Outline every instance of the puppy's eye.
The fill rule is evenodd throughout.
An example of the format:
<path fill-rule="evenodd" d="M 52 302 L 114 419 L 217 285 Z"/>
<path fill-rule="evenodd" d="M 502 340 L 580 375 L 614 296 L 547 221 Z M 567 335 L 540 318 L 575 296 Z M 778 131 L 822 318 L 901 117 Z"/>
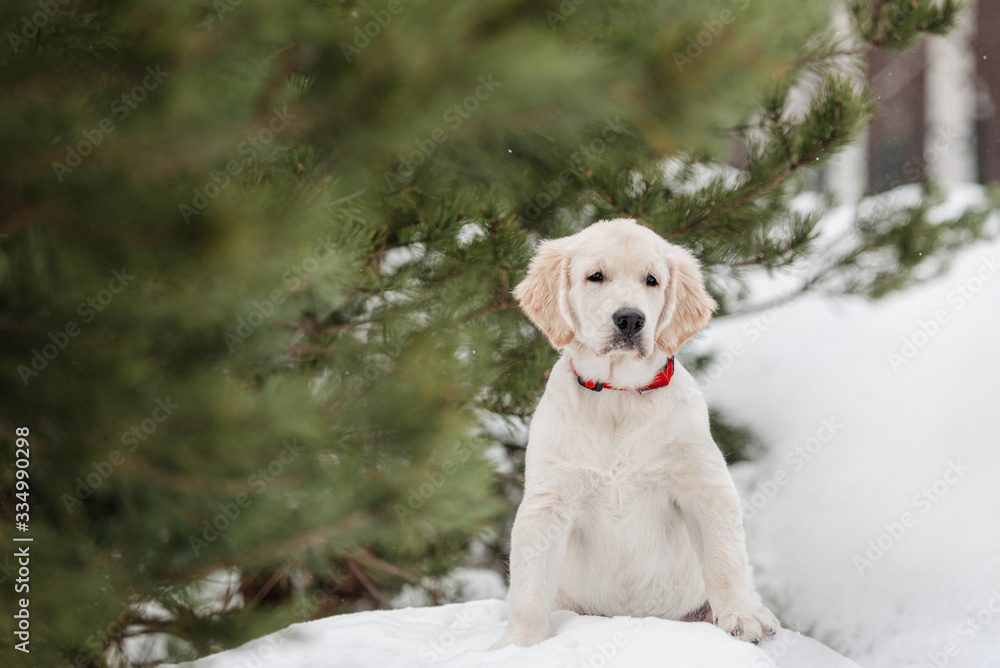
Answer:
<path fill-rule="evenodd" d="M 646 285 L 652 287 L 654 287 L 658 285 L 658 281 L 657 280 L 652 274 L 646 276 Z"/>
<path fill-rule="evenodd" d="M 588 276 L 587 281 L 594 282 L 598 283 L 603 282 L 604 278 L 602 272 L 598 271 Z"/>

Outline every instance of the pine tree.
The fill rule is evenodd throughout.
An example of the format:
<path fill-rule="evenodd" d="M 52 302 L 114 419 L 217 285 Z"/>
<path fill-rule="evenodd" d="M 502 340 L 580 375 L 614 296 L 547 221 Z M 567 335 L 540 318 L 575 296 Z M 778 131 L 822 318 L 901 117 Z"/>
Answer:
<path fill-rule="evenodd" d="M 909 47 L 923 34 L 947 31 L 959 9 L 955 3 L 906 0 L 850 3 L 854 34 L 847 42 L 831 39 L 827 3 L 789 0 L 485 2 L 463 3 L 254 1 L 73 3 L 15 0 L 0 10 L 8 48 L 0 52 L 0 155 L 0 333 L 1 544 L 30 547 L 30 656 L 17 651 L 14 547 L 4 549 L 0 651 L 16 665 L 103 666 L 120 662 L 127 637 L 167 633 L 173 659 L 209 653 L 308 617 L 385 606 L 406 582 L 442 600 L 437 582 L 481 544 L 501 550 L 518 490 L 518 470 L 496 473 L 496 459 L 519 459 L 520 437 L 556 354 L 519 313 L 510 295 L 540 238 L 569 234 L 602 217 L 633 217 L 701 258 L 724 317 L 744 303 L 740 284 L 750 267 L 779 271 L 811 255 L 824 208 L 802 214 L 791 205 L 815 171 L 858 136 L 873 112 L 872 95 L 853 77 L 868 47 Z M 983 232 L 984 211 L 970 210 L 944 223 L 927 219 L 933 191 L 919 205 L 858 216 L 850 245 L 801 287 L 877 297 L 903 287 Z M 745 164 L 727 169 L 722 160 L 735 134 L 745 143 Z M 721 417 L 716 435 L 736 448 L 748 434 Z M 224 573 L 239 583 L 224 596 L 210 594 L 205 578 Z"/>

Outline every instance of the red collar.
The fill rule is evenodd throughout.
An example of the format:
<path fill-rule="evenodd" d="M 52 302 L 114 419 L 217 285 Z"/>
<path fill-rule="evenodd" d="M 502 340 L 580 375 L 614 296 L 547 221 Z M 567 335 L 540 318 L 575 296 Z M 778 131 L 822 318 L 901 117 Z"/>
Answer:
<path fill-rule="evenodd" d="M 674 372 L 674 358 L 670 356 L 663 371 L 657 374 L 650 384 L 636 390 L 641 394 L 645 394 L 650 391 L 669 385 Z M 597 392 L 607 389 L 622 391 L 633 391 L 628 389 L 614 387 L 604 383 L 591 380 L 584 380 L 576 371 L 570 358 L 569 363 L 571 371 L 575 374 L 580 385 L 587 389 Z"/>

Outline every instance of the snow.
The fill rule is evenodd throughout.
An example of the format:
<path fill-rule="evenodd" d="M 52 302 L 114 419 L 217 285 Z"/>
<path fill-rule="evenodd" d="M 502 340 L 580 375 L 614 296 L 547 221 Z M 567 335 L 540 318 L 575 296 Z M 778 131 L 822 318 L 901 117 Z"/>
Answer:
<path fill-rule="evenodd" d="M 179 666 L 194 668 L 415 668 L 421 666 L 458 667 L 625 668 L 666 665 L 705 668 L 858 668 L 856 664 L 811 639 L 786 630 L 757 646 L 734 639 L 709 623 L 684 623 L 651 618 L 581 616 L 564 610 L 552 614 L 553 637 L 532 648 L 511 647 L 491 652 L 486 649 L 503 634 L 507 614 L 504 602 L 493 599 L 427 608 L 367 612 L 337 616 L 292 626 L 239 648 Z"/>
<path fill-rule="evenodd" d="M 767 444 L 767 456 L 732 468 L 743 498 L 750 554 L 762 592 L 782 621 L 826 643 L 865 666 L 984 668 L 1000 665 L 1000 534 L 996 517 L 1000 508 L 1000 345 L 1000 244 L 981 242 L 963 251 L 949 271 L 924 285 L 874 303 L 858 299 L 809 298 L 757 315 L 716 321 L 698 344 L 700 348 L 730 353 L 716 362 L 710 381 L 703 384 L 707 398 L 753 428 Z"/>

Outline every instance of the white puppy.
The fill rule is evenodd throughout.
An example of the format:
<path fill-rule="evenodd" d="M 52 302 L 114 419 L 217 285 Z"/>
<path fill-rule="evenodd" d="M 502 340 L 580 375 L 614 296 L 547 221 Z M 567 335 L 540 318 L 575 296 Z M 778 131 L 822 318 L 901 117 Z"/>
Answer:
<path fill-rule="evenodd" d="M 510 564 L 509 627 L 494 649 L 511 644 L 530 646 L 550 636 L 549 612 L 563 608 L 587 615 L 655 616 L 675 620 L 709 620 L 733 635 L 755 643 L 780 628 L 775 617 L 763 604 L 752 583 L 738 496 L 722 454 L 710 436 L 707 406 L 692 376 L 672 358 L 681 344 L 704 326 L 717 306 L 704 289 L 698 263 L 686 250 L 668 243 L 651 230 L 627 219 L 598 222 L 575 235 L 542 243 L 526 277 L 514 292 L 524 311 L 561 352 L 533 418 L 526 455 L 525 494 L 513 525 Z"/>

